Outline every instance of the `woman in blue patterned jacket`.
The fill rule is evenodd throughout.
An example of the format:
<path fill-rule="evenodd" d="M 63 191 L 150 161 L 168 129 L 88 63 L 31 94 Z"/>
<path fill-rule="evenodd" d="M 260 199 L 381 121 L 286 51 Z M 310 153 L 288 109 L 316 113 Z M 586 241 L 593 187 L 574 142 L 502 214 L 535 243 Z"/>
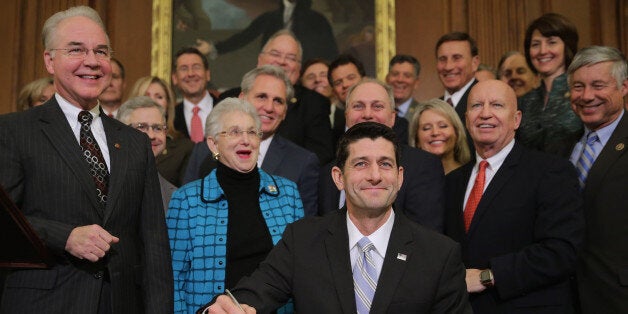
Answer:
<path fill-rule="evenodd" d="M 295 183 L 284 178 L 270 175 L 257 167 L 261 133 L 260 129 L 261 123 L 254 107 L 246 101 L 229 97 L 214 107 L 207 119 L 206 136 L 208 145 L 219 166 L 204 178 L 185 185 L 173 194 L 167 215 L 175 285 L 175 313 L 193 313 L 212 299 L 237 283 L 239 279 L 252 273 L 280 238 L 287 224 L 303 217 L 303 206 Z"/>

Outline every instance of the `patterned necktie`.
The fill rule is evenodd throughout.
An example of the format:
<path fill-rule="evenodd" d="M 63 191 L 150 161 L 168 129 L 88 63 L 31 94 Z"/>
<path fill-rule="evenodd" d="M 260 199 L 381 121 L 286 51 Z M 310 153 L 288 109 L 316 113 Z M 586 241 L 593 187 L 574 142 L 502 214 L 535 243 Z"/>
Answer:
<path fill-rule="evenodd" d="M 196 143 L 202 142 L 204 138 L 202 123 L 199 114 L 200 109 L 198 106 L 194 106 L 193 109 L 193 115 L 191 121 L 191 132 L 190 137 L 193 142 Z"/>
<path fill-rule="evenodd" d="M 79 112 L 78 119 L 81 125 L 80 134 L 80 145 L 82 149 L 83 155 L 90 168 L 90 173 L 95 183 L 99 199 L 103 204 L 106 203 L 107 198 L 109 174 L 108 169 L 100 148 L 91 130 L 91 125 L 93 118 L 92 114 L 88 111 L 83 111 Z"/>
<path fill-rule="evenodd" d="M 593 146 L 595 142 L 599 140 L 599 138 L 596 132 L 591 132 L 587 135 L 587 139 L 585 144 L 581 155 L 576 164 L 580 186 L 580 189 L 583 190 L 585 186 L 586 179 L 589 171 L 595 160 L 596 156 L 595 148 Z"/>
<path fill-rule="evenodd" d="M 377 284 L 378 276 L 374 261 L 370 252 L 375 248 L 372 242 L 367 237 L 363 237 L 357 244 L 360 254 L 356 262 L 353 270 L 354 288 L 357 311 L 358 314 L 368 314 L 370 310 Z"/>
<path fill-rule="evenodd" d="M 485 180 L 486 167 L 488 166 L 488 161 L 484 160 L 479 163 L 479 169 L 473 186 L 465 207 L 463 216 L 464 218 L 464 222 L 465 232 L 469 232 L 468 231 L 476 209 L 481 199 L 484 190 Z"/>

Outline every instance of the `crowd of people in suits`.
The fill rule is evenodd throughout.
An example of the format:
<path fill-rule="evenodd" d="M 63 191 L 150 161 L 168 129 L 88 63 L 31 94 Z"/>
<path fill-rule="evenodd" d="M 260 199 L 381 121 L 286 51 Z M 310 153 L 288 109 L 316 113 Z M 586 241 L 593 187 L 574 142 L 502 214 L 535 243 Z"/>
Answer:
<path fill-rule="evenodd" d="M 59 313 L 270 313 L 620 313 L 628 311 L 628 251 L 621 245 L 627 240 L 628 168 L 628 121 L 624 97 L 628 92 L 628 68 L 624 55 L 613 47 L 591 46 L 578 50 L 577 28 L 561 14 L 548 13 L 532 21 L 526 30 L 523 50 L 504 53 L 495 72 L 481 66 L 476 40 L 464 32 L 443 34 L 435 45 L 436 66 L 444 96 L 421 102 L 414 100 L 422 67 L 418 59 L 402 53 L 391 58 L 385 82 L 367 77 L 363 63 L 352 54 L 317 55 L 287 27 L 267 34 L 255 67 L 244 75 L 240 86 L 221 92 L 207 89 L 211 74 L 206 51 L 184 46 L 172 57 L 172 87 L 161 77 L 145 76 L 135 82 L 124 102 L 125 70 L 121 61 L 111 57 L 111 45 L 101 20 L 95 10 L 82 6 L 59 12 L 48 19 L 43 29 L 45 67 L 52 77 L 29 83 L 20 94 L 19 113 L 0 116 L 0 182 L 55 257 L 48 269 L 16 269 L 8 272 L 2 294 L 0 313 L 31 313 L 43 308 Z M 218 43 L 213 49 L 228 52 L 227 43 Z"/>

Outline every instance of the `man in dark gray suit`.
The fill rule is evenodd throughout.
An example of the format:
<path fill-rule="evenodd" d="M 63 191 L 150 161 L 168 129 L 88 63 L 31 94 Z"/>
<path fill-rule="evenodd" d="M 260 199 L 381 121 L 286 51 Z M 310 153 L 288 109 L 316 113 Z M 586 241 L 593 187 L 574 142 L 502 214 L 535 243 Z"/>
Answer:
<path fill-rule="evenodd" d="M 568 76 L 572 109 L 580 118 L 585 126 L 585 131 L 574 146 L 570 160 L 580 170 L 586 226 L 585 238 L 577 269 L 577 279 L 580 299 L 583 313 L 628 313 L 628 251 L 625 246 L 628 238 L 628 196 L 626 192 L 628 184 L 628 117 L 624 108 L 624 98 L 628 93 L 628 66 L 624 57 L 617 48 L 594 46 L 582 49 L 577 53 L 568 69 Z M 586 174 L 582 172 L 585 158 L 590 156 L 592 162 Z M 596 136 L 598 140 L 590 140 Z"/>
<path fill-rule="evenodd" d="M 242 91 L 240 97 L 245 99 L 256 108 L 262 122 L 262 130 L 263 134 L 258 161 L 258 166 L 269 173 L 287 178 L 297 184 L 306 215 L 316 215 L 317 209 L 319 162 L 315 154 L 299 146 L 277 134 L 277 130 L 286 116 L 288 101 L 294 93 L 291 82 L 283 70 L 276 66 L 264 65 L 250 71 L 244 75 L 241 86 Z M 185 183 L 204 177 L 216 167 L 216 161 L 212 158 L 207 144 L 203 142 L 196 145 L 190 157 L 184 178 Z"/>
<path fill-rule="evenodd" d="M 95 10 L 83 6 L 56 13 L 45 22 L 42 34 L 44 41 L 44 62 L 49 73 L 53 75 L 57 93 L 47 103 L 32 110 L 0 117 L 0 183 L 8 192 L 54 257 L 48 269 L 13 270 L 7 278 L 0 313 L 38 313 L 42 311 L 56 313 L 170 313 L 173 307 L 173 285 L 169 246 L 153 155 L 147 136 L 105 115 L 96 100 L 111 80 L 110 43 L 102 22 Z"/>
<path fill-rule="evenodd" d="M 464 266 L 461 261 L 460 249 L 452 240 L 411 222 L 399 210 L 394 210 L 392 205 L 404 179 L 404 168 L 399 165 L 400 149 L 394 131 L 383 124 L 375 122 L 364 122 L 351 127 L 340 140 L 338 153 L 332 175 L 337 188 L 346 191 L 346 207 L 324 217 L 306 218 L 289 225 L 284 232 L 283 237 L 251 276 L 240 281 L 233 291 L 235 298 L 241 302 L 245 313 L 268 313 L 292 298 L 297 313 L 420 313 L 471 313 L 464 280 Z M 221 295 L 210 309 L 210 313 L 242 313 L 229 297 Z"/>
<path fill-rule="evenodd" d="M 410 123 L 414 115 L 415 110 L 419 103 L 413 97 L 413 93 L 419 86 L 420 81 L 419 77 L 421 66 L 418 60 L 414 57 L 410 55 L 399 54 L 394 56 L 389 63 L 389 70 L 386 79 L 386 83 L 392 86 L 396 108 L 397 116 L 405 118 Z"/>

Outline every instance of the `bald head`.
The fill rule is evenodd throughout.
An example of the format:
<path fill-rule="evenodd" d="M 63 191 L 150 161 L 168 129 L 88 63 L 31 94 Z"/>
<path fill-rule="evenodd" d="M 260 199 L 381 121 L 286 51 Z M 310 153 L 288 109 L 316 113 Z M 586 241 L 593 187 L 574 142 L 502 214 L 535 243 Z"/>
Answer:
<path fill-rule="evenodd" d="M 487 80 L 476 84 L 471 90 L 469 95 L 466 116 L 466 124 L 478 154 L 483 158 L 488 158 L 494 155 L 500 151 L 514 139 L 515 131 L 519 126 L 521 119 L 521 112 L 517 110 L 517 100 L 514 90 L 504 82 L 496 80 Z"/>

